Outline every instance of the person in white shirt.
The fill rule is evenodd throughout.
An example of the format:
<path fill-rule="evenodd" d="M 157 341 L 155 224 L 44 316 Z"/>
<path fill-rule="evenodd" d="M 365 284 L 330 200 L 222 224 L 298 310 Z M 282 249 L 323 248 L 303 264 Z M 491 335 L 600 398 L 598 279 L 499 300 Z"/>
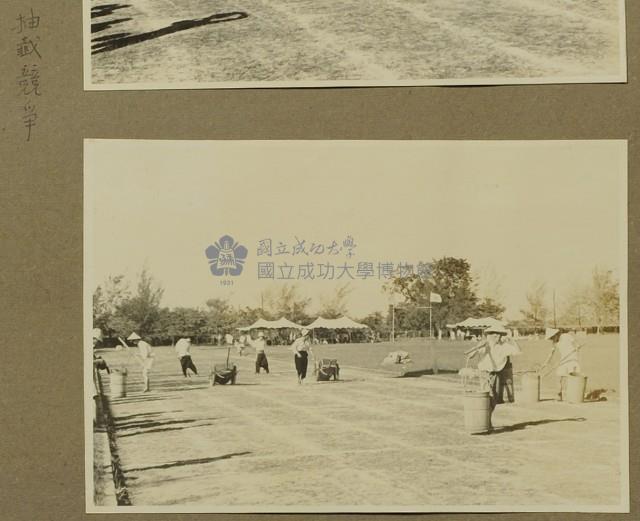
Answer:
<path fill-rule="evenodd" d="M 557 350 L 559 354 L 560 358 L 559 364 L 556 370 L 556 374 L 559 378 L 559 390 L 558 397 L 562 401 L 566 387 L 567 376 L 573 373 L 580 373 L 580 367 L 578 353 L 581 347 L 577 342 L 573 334 L 568 333 L 564 333 L 558 329 L 552 328 L 547 328 L 545 332 L 545 339 L 552 341 L 552 348 L 547 358 L 541 366 L 540 371 L 542 371 L 549 363 Z"/>
<path fill-rule="evenodd" d="M 308 364 L 308 356 L 311 351 L 310 340 L 308 335 L 309 331 L 306 329 L 302 329 L 301 336 L 295 339 L 291 347 L 294 354 L 294 360 L 299 384 L 302 384 L 306 376 Z"/>
<path fill-rule="evenodd" d="M 269 367 L 267 358 L 265 350 L 266 346 L 266 342 L 264 338 L 264 333 L 259 331 L 258 337 L 252 344 L 256 351 L 256 360 L 255 364 L 256 374 L 260 374 L 260 369 L 263 368 L 268 375 L 269 373 Z"/>
<path fill-rule="evenodd" d="M 189 376 L 188 372 L 189 368 L 194 374 L 198 375 L 197 369 L 195 365 L 192 360 L 190 352 L 191 346 L 191 339 L 187 337 L 179 339 L 176 343 L 174 348 L 177 354 L 178 358 L 180 362 L 181 368 L 185 378 Z"/>
<path fill-rule="evenodd" d="M 491 326 L 485 330 L 486 338 L 473 348 L 467 352 L 468 360 L 479 354 L 478 369 L 486 375 L 486 387 L 490 394 L 490 407 L 492 412 L 498 404 L 514 402 L 515 398 L 513 379 L 513 369 L 510 357 L 521 354 L 521 349 L 513 339 L 507 337 L 508 331 L 501 326 Z"/>
<path fill-rule="evenodd" d="M 144 381 L 144 388 L 143 392 L 150 392 L 150 374 L 153 364 L 153 358 L 154 356 L 151 345 L 143 339 L 134 333 L 128 339 L 137 347 L 138 353 L 136 355 L 141 364 L 143 383 Z"/>

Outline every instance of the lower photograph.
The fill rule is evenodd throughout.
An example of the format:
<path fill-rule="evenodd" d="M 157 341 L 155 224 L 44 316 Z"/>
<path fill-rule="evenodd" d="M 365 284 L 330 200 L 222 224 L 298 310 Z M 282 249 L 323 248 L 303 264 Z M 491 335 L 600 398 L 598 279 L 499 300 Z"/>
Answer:
<path fill-rule="evenodd" d="M 86 512 L 147 513 L 629 512 L 629 466 L 627 360 L 627 142 L 618 140 L 560 141 L 192 141 L 86 140 L 84 144 L 84 399 Z"/>

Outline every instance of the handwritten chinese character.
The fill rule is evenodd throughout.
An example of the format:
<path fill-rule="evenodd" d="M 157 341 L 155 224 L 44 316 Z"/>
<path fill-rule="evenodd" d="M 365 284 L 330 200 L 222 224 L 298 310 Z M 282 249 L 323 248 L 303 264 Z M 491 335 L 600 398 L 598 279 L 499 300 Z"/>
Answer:
<path fill-rule="evenodd" d="M 33 10 L 31 7 L 30 12 L 30 16 L 25 16 L 21 14 L 17 17 L 18 27 L 15 29 L 18 34 L 20 34 L 26 29 L 35 29 L 39 27 L 40 21 L 40 17 L 35 15 Z"/>
<path fill-rule="evenodd" d="M 309 250 L 311 254 L 316 255 L 321 255 L 323 254 L 325 250 L 325 246 L 323 244 L 319 244 L 314 242 L 315 243 L 312 243 Z"/>
<path fill-rule="evenodd" d="M 270 239 L 263 239 L 259 241 L 259 243 L 257 252 L 257 256 L 272 256 L 272 240 Z"/>
<path fill-rule="evenodd" d="M 343 243 L 343 247 L 348 251 L 346 251 L 346 255 L 349 259 L 350 258 L 354 255 L 353 251 L 357 245 L 356 245 L 353 237 L 349 235 L 344 239 Z"/>
<path fill-rule="evenodd" d="M 275 255 L 282 255 L 289 254 L 289 251 L 286 244 L 280 241 L 279 240 L 278 246 L 277 244 Z"/>
<path fill-rule="evenodd" d="M 327 247 L 327 253 L 331 255 L 338 255 L 342 249 L 334 239 L 331 244 Z"/>
<path fill-rule="evenodd" d="M 40 90 L 39 69 L 37 65 L 29 66 L 25 64 L 22 68 L 21 74 L 18 78 L 18 85 L 20 88 L 23 95 L 35 94 L 36 96 L 40 96 Z"/>
<path fill-rule="evenodd" d="M 35 127 L 37 118 L 36 107 L 32 103 L 27 103 L 24 107 L 24 113 L 22 117 L 25 128 L 27 128 L 27 141 L 31 141 L 32 128 Z"/>
<path fill-rule="evenodd" d="M 305 245 L 306 240 L 301 240 L 297 237 L 294 238 L 296 242 L 293 247 L 292 255 L 299 255 L 301 254 L 308 255 Z"/>
<path fill-rule="evenodd" d="M 41 56 L 38 50 L 38 44 L 35 42 L 39 41 L 39 37 L 35 37 L 35 41 L 28 37 L 24 36 L 21 42 L 18 43 L 16 52 L 19 57 L 25 57 L 34 54 L 41 58 Z"/>

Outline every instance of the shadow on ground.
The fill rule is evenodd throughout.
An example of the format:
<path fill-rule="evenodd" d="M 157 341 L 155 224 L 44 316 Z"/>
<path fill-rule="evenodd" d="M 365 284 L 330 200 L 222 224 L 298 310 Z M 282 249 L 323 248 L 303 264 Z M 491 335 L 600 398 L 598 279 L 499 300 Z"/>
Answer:
<path fill-rule="evenodd" d="M 577 418 L 553 419 L 547 419 L 532 421 L 523 422 L 515 424 L 508 426 L 498 427 L 487 433 L 488 435 L 499 434 L 523 430 L 529 427 L 551 424 L 551 423 L 568 422 L 583 422 L 587 419 L 583 417 L 579 417 Z"/>
<path fill-rule="evenodd" d="M 250 450 L 243 452 L 231 453 L 220 456 L 187 460 L 179 460 L 174 462 L 152 466 L 135 468 L 124 470 L 128 473 L 146 471 L 150 470 L 163 469 L 193 465 L 212 463 L 217 461 L 230 459 L 236 457 L 251 454 Z"/>

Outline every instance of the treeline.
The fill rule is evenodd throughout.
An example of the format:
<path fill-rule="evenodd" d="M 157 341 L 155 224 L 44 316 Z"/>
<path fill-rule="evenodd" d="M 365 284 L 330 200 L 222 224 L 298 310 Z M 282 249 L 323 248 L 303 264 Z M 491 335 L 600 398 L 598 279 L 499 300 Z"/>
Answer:
<path fill-rule="evenodd" d="M 182 307 L 170 308 L 161 306 L 163 289 L 145 267 L 140 274 L 135 289 L 131 289 L 122 275 L 110 277 L 96 288 L 93 297 L 93 327 L 101 328 L 107 344 L 113 343 L 118 336 L 126 336 L 133 331 L 150 338 L 156 343 L 172 343 L 181 336 L 191 336 L 198 343 L 209 343 L 215 335 L 224 334 L 255 322 L 258 318 L 277 319 L 283 316 L 299 324 L 307 325 L 320 315 L 326 318 L 335 318 L 346 315 L 369 326 L 376 336 L 387 339 L 389 335 L 393 315 L 396 331 L 429 332 L 429 307 L 431 307 L 432 332 L 446 331 L 446 325 L 459 322 L 469 317 L 503 317 L 506 308 L 500 301 L 499 283 L 493 281 L 493 288 L 478 290 L 479 280 L 472 275 L 470 265 L 466 259 L 446 257 L 431 262 L 429 273 L 392 277 L 384 286 L 384 291 L 396 300 L 394 307 L 372 313 L 365 317 L 350 316 L 348 302 L 353 288 L 348 284 L 339 287 L 329 297 L 321 298 L 316 313 L 309 312 L 312 300 L 303 294 L 296 285 L 282 284 L 260 294 L 261 307 L 235 307 L 227 299 L 210 298 L 202 308 Z M 575 287 L 568 295 L 556 296 L 550 301 L 550 293 L 545 284 L 537 282 L 526 294 L 526 307 L 521 310 L 522 319 L 511 325 L 530 330 L 539 330 L 546 325 L 594 327 L 599 331 L 606 327 L 617 326 L 619 306 L 618 283 L 610 269 L 594 268 L 590 283 Z M 430 296 L 435 293 L 442 301 L 431 304 Z"/>

